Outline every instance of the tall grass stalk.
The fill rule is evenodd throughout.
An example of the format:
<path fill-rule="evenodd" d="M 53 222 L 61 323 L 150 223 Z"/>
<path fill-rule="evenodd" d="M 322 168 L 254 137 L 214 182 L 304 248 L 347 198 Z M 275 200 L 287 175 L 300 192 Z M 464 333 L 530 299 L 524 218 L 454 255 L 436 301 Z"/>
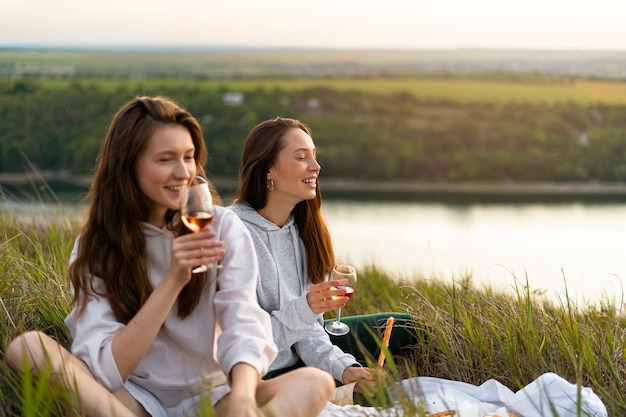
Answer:
<path fill-rule="evenodd" d="M 0 401 L 2 408 L 0 415 L 15 416 L 42 416 L 65 415 L 69 393 L 54 377 L 49 370 L 43 370 L 37 379 L 27 372 L 21 378 L 9 369 L 3 355 L 9 342 L 20 333 L 27 330 L 38 329 L 47 333 L 66 346 L 69 346 L 69 334 L 63 322 L 68 310 L 70 295 L 66 273 L 69 254 L 78 229 L 67 217 L 49 218 L 45 221 L 28 221 L 10 214 L 0 212 L 0 251 L 2 255 L 0 262 L 0 298 L 2 306 L 0 313 L 0 371 Z"/>
<path fill-rule="evenodd" d="M 493 377 L 516 391 L 545 372 L 555 372 L 571 382 L 590 387 L 604 400 L 610 415 L 626 415 L 626 320 L 621 307 L 608 302 L 582 308 L 567 299 L 557 303 L 544 300 L 526 285 L 519 284 L 512 294 L 498 293 L 489 288 L 476 288 L 470 276 L 451 282 L 421 277 L 404 277 L 390 276 L 372 266 L 360 271 L 358 293 L 344 309 L 346 315 L 393 311 L 407 312 L 411 315 L 417 338 L 410 357 L 398 363 L 396 358 L 388 357 L 386 364 L 390 379 L 421 375 L 438 377 L 479 384 Z M 13 214 L 0 212 L 0 341 L 0 416 L 69 416 L 80 415 L 68 404 L 69 392 L 47 371 L 35 378 L 27 372 L 19 375 L 8 368 L 4 355 L 8 343 L 22 331 L 34 329 L 44 331 L 68 347 L 71 339 L 63 321 L 69 310 L 70 292 L 67 270 L 68 258 L 80 224 L 75 214 L 42 220 L 26 220 Z M 410 415 L 424 415 L 423 409 L 407 400 L 405 406 Z M 213 412 L 211 405 L 203 404 L 203 415 L 211 416 Z M 376 396 L 372 402 L 385 404 L 385 396 Z"/>

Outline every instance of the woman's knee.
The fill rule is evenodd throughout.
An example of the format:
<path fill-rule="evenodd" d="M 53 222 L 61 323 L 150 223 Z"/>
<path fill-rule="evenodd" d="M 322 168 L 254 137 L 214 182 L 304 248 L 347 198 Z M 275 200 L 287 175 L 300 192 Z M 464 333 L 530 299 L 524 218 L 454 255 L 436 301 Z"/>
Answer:
<path fill-rule="evenodd" d="M 30 370 L 42 369 L 50 359 L 49 350 L 56 343 L 47 335 L 39 331 L 30 331 L 22 334 L 13 340 L 9 345 L 6 352 L 6 357 L 10 365 L 17 370 L 22 370 L 26 365 Z"/>
<path fill-rule="evenodd" d="M 327 399 L 332 395 L 336 387 L 334 378 L 329 373 L 317 368 L 311 367 L 303 367 L 293 372 L 298 372 L 301 380 L 307 381 L 313 387 L 317 387 L 321 396 Z"/>

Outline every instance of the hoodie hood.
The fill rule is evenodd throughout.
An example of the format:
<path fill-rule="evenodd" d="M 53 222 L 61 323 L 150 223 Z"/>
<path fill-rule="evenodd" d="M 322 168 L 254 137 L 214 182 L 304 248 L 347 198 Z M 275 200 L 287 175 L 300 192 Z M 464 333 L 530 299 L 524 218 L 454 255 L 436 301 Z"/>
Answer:
<path fill-rule="evenodd" d="M 230 209 L 236 213 L 244 222 L 251 225 L 260 230 L 267 232 L 271 232 L 278 231 L 295 227 L 295 222 L 292 214 L 290 215 L 286 223 L 281 227 L 278 226 L 262 216 L 247 203 L 237 203 L 228 207 Z"/>
<path fill-rule="evenodd" d="M 306 253 L 292 214 L 281 228 L 262 216 L 246 202 L 235 204 L 228 207 L 240 217 L 250 232 L 256 249 L 260 275 L 257 288 L 257 293 L 261 306 L 267 311 L 279 310 L 287 300 L 291 299 L 295 295 L 301 295 L 309 286 L 306 272 L 306 262 L 302 255 Z"/>

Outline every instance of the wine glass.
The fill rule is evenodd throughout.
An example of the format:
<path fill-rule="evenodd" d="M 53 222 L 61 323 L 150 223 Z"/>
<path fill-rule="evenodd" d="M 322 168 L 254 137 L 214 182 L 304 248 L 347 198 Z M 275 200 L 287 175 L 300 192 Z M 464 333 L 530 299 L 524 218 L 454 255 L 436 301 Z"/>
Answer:
<path fill-rule="evenodd" d="M 202 176 L 196 176 L 192 184 L 184 187 L 181 191 L 180 200 L 180 211 L 181 219 L 185 226 L 191 231 L 195 233 L 203 230 L 207 230 L 211 225 L 214 217 L 214 209 L 211 192 L 207 182 Z M 193 273 L 206 272 L 211 265 L 201 265 L 192 270 Z"/>
<path fill-rule="evenodd" d="M 333 296 L 333 299 L 337 299 L 345 296 L 351 298 L 356 288 L 357 280 L 357 276 L 355 268 L 353 266 L 346 264 L 339 264 L 334 266 L 329 279 L 332 280 L 340 280 L 347 279 L 347 284 L 338 286 L 335 288 L 345 288 L 347 292 L 344 296 Z M 339 336 L 347 334 L 350 330 L 348 325 L 340 321 L 341 312 L 341 308 L 338 308 L 337 313 L 336 320 L 330 322 L 326 324 L 325 329 L 331 335 Z"/>

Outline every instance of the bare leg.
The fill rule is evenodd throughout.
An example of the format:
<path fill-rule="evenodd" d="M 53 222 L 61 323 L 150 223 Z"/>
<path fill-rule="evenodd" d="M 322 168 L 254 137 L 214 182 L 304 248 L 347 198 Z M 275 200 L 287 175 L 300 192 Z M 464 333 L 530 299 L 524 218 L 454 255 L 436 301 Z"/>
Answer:
<path fill-rule="evenodd" d="M 33 331 L 23 334 L 11 342 L 6 353 L 6 357 L 11 366 L 18 370 L 23 370 L 25 365 L 36 375 L 39 370 L 47 366 L 51 366 L 54 373 L 62 377 L 65 384 L 71 392 L 76 404 L 87 416 L 100 417 L 112 416 L 121 417 L 135 417 L 136 415 L 126 404 L 136 410 L 136 406 L 143 410 L 139 404 L 125 391 L 113 394 L 95 380 L 85 364 L 79 360 L 50 337 L 41 332 Z M 121 397 L 122 401 L 116 397 Z M 147 415 L 144 410 L 143 415 Z"/>
<path fill-rule="evenodd" d="M 273 417 L 281 416 L 302 417 L 317 416 L 326 405 L 335 390 L 335 382 L 331 375 L 319 369 L 311 367 L 302 367 L 266 381 L 261 381 L 257 389 L 257 401 L 266 415 Z"/>
<path fill-rule="evenodd" d="M 150 417 L 150 415 L 137 400 L 134 399 L 126 389 L 123 388 L 114 392 L 113 395 L 132 412 L 132 413 L 138 417 Z"/>

